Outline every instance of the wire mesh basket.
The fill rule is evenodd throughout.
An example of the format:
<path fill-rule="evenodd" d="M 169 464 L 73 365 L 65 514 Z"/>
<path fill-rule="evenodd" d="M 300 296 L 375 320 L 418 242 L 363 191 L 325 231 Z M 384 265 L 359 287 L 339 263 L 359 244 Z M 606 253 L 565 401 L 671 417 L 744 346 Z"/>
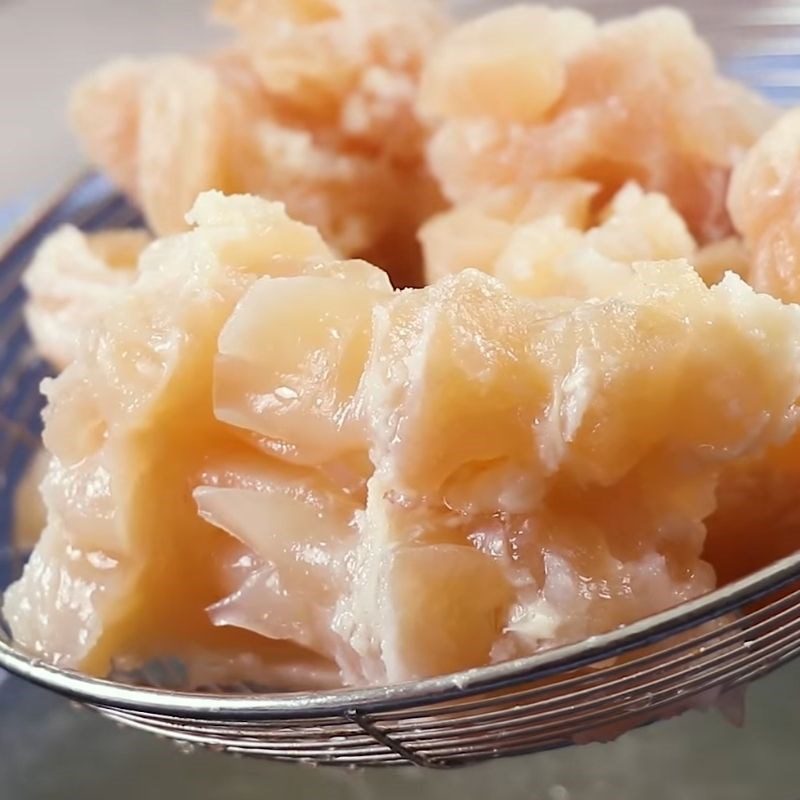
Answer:
<path fill-rule="evenodd" d="M 198 693 L 172 691 L 162 669 L 148 670 L 130 682 L 102 681 L 52 667 L 16 650 L 0 620 L 0 667 L 84 704 L 117 722 L 170 738 L 190 747 L 197 745 L 239 754 L 334 765 L 414 765 L 443 768 L 607 738 L 699 705 L 723 704 L 738 688 L 800 655 L 800 552 L 749 577 L 682 606 L 590 640 L 507 663 L 414 683 L 361 690 L 277 694 L 246 687 Z M 39 446 L 41 398 L 37 387 L 49 368 L 32 351 L 22 316 L 24 296 L 19 277 L 42 237 L 66 221 L 89 231 L 135 224 L 139 216 L 102 178 L 88 173 L 70 185 L 11 239 L 0 254 L 0 476 L 0 590 L 12 580 L 26 556 L 11 541 L 13 496 L 26 465 Z M 783 103 L 800 99 L 800 70 L 794 71 L 795 35 L 800 33 L 800 9 L 785 3 L 766 3 L 720 21 L 730 3 L 703 4 L 699 16 L 709 26 L 730 70 Z M 631 5 L 612 1 L 593 4 L 604 15 L 631 10 Z"/>

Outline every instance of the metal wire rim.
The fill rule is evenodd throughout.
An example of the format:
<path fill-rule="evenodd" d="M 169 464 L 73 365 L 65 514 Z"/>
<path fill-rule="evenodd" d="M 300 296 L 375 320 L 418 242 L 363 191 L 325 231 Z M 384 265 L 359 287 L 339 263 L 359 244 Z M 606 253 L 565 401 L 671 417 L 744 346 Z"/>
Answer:
<path fill-rule="evenodd" d="M 741 609 L 800 580 L 800 553 L 796 553 L 747 577 L 697 599 L 599 636 L 521 659 L 421 681 L 365 689 L 247 695 L 205 694 L 136 687 L 94 678 L 53 667 L 16 649 L 0 638 L 0 666 L 12 673 L 78 701 L 94 705 L 109 705 L 134 712 L 190 716 L 205 720 L 244 721 L 255 719 L 288 720 L 342 715 L 355 710 L 366 713 L 381 713 L 466 698 L 489 691 L 510 688 L 581 669 L 660 642 Z M 707 633 L 707 638 L 718 637 L 720 630 Z M 660 659 L 666 654 L 662 651 L 654 655 Z"/>

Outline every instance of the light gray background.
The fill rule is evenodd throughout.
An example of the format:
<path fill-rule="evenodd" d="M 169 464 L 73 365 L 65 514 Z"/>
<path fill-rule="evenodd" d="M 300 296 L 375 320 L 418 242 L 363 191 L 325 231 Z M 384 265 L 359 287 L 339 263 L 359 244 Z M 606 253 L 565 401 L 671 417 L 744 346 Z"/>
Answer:
<path fill-rule="evenodd" d="M 205 753 L 181 754 L 172 745 L 135 732 L 121 730 L 88 712 L 75 711 L 68 703 L 12 679 L 0 684 L 0 800 L 141 800 L 146 797 L 203 800 L 266 800 L 290 798 L 354 799 L 437 798 L 520 800 L 794 800 L 800 799 L 800 667 L 793 666 L 761 682 L 750 692 L 746 725 L 738 730 L 713 713 L 695 713 L 630 734 L 609 745 L 594 745 L 492 764 L 445 774 L 410 771 L 344 772 L 239 760 Z M 91 66 L 116 54 L 133 54 L 210 42 L 219 34 L 203 26 L 204 0 L 0 0 L 0 206 L 33 200 L 60 183 L 82 164 L 63 120 L 64 97 L 69 83 Z"/>
<path fill-rule="evenodd" d="M 30 197 L 51 189 L 80 168 L 82 160 L 66 125 L 64 110 L 68 88 L 76 79 L 97 64 L 115 56 L 145 54 L 194 45 L 200 47 L 222 37 L 225 32 L 205 25 L 208 3 L 204 0 L 0 0 L 0 205 L 23 196 Z"/>

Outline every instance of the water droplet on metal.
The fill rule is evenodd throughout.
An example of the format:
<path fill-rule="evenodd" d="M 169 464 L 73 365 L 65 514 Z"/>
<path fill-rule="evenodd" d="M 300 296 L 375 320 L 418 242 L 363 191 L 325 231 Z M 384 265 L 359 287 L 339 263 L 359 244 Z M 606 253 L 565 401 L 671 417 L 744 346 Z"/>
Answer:
<path fill-rule="evenodd" d="M 644 710 L 650 707 L 653 702 L 653 695 L 650 693 L 645 693 L 640 696 L 635 698 L 627 704 L 628 709 L 636 711 L 640 710 Z"/>
<path fill-rule="evenodd" d="M 179 740 L 175 742 L 176 748 L 181 752 L 188 755 L 195 753 L 196 747 L 193 743 Z"/>

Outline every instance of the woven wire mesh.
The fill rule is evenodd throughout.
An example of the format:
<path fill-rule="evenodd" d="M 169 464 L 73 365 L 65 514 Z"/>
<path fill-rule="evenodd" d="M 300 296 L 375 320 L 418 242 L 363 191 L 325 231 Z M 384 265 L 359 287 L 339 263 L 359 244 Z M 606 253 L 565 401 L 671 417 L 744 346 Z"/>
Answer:
<path fill-rule="evenodd" d="M 613 737 L 623 731 L 699 706 L 715 704 L 735 709 L 740 687 L 800 655 L 800 553 L 710 595 L 608 634 L 522 660 L 412 684 L 356 691 L 281 694 L 257 693 L 251 687 L 193 694 L 173 691 L 158 669 L 138 675 L 136 683 L 101 681 L 50 667 L 15 649 L 0 619 L 0 666 L 82 703 L 118 722 L 179 741 L 186 747 L 202 746 L 238 754 L 345 766 L 414 764 L 431 767 L 447 767 Z M 14 491 L 39 443 L 41 400 L 38 385 L 49 369 L 31 348 L 23 320 L 24 293 L 19 278 L 39 241 L 66 221 L 88 231 L 138 223 L 137 213 L 97 175 L 81 176 L 19 230 L 0 254 L 0 476 L 0 590 L 17 574 L 26 554 L 16 551 L 11 538 Z M 744 4 L 714 2 L 692 6 L 701 28 L 710 33 L 727 69 L 786 105 L 800 100 L 800 10 L 792 4 L 773 2 L 742 10 Z M 633 4 L 610 0 L 586 4 L 604 16 L 630 11 Z"/>

